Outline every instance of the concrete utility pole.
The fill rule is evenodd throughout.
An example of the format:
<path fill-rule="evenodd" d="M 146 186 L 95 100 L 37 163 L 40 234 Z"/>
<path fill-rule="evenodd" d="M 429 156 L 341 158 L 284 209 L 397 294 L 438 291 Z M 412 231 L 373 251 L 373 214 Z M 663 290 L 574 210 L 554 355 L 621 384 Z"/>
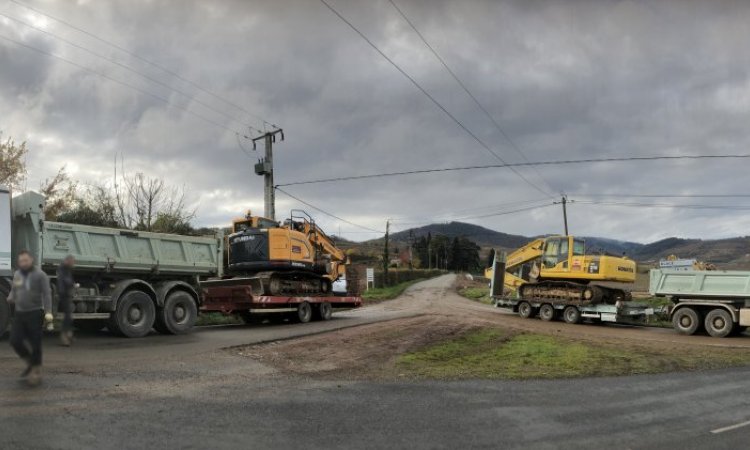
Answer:
<path fill-rule="evenodd" d="M 266 133 L 253 139 L 253 149 L 255 150 L 257 141 L 263 139 L 265 144 L 265 157 L 260 159 L 255 165 L 255 174 L 264 176 L 264 217 L 275 220 L 275 191 L 273 174 L 274 170 L 273 165 L 273 145 L 276 141 L 276 135 L 280 134 L 281 140 L 284 141 L 284 133 L 282 129 L 277 129 Z"/>
<path fill-rule="evenodd" d="M 563 212 L 564 226 L 565 236 L 569 235 L 568 223 L 567 212 L 567 208 L 566 206 L 568 202 L 567 196 L 563 195 L 560 202 L 554 202 L 552 203 L 558 204 L 558 203 L 562 205 Z"/>
<path fill-rule="evenodd" d="M 384 240 L 383 266 L 383 275 L 384 279 L 383 286 L 384 287 L 388 286 L 388 271 L 390 262 L 389 247 L 389 238 L 390 220 L 387 220 L 386 225 L 386 230 Z"/>

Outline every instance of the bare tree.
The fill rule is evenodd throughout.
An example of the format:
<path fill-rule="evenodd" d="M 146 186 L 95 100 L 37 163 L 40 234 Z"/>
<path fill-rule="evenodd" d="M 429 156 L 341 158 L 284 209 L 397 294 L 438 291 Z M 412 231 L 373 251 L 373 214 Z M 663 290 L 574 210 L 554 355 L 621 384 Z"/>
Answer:
<path fill-rule="evenodd" d="M 190 223 L 195 216 L 195 210 L 187 207 L 185 197 L 185 188 L 166 185 L 163 179 L 149 177 L 140 172 L 133 176 L 124 178 L 124 188 L 115 192 L 116 202 L 120 216 L 120 221 L 128 228 L 146 231 L 186 233 L 192 229 Z"/>
<path fill-rule="evenodd" d="M 45 196 L 46 200 L 44 209 L 45 217 L 50 220 L 54 220 L 63 213 L 72 209 L 76 204 L 78 198 L 77 191 L 77 183 L 72 180 L 66 171 L 65 165 L 63 166 L 54 177 L 46 179 L 40 184 L 40 193 Z"/>
<path fill-rule="evenodd" d="M 14 190 L 20 190 L 25 179 L 27 173 L 25 159 L 28 152 L 25 141 L 17 145 L 10 137 L 4 141 L 0 140 L 0 184 L 7 186 Z"/>

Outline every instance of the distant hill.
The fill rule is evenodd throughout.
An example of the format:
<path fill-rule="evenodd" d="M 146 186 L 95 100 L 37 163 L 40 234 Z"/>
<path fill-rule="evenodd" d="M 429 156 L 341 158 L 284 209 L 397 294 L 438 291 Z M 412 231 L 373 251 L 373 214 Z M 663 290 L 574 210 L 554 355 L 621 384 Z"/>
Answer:
<path fill-rule="evenodd" d="M 451 222 L 442 224 L 434 224 L 390 234 L 392 241 L 407 243 L 411 232 L 416 239 L 429 234 L 436 235 L 442 235 L 450 237 L 465 237 L 473 241 L 483 247 L 499 247 L 508 249 L 520 247 L 531 240 L 525 236 L 508 234 L 488 229 L 477 225 L 459 222 Z"/>
<path fill-rule="evenodd" d="M 712 240 L 688 239 L 670 238 L 649 244 L 643 246 L 634 253 L 633 257 L 640 261 L 655 260 L 673 254 L 683 258 L 696 258 L 703 261 L 722 264 L 729 266 L 746 267 L 750 264 L 750 237 L 737 237 L 728 239 Z"/>
<path fill-rule="evenodd" d="M 741 237 L 717 240 L 684 239 L 674 237 L 647 244 L 597 237 L 583 237 L 590 252 L 604 252 L 616 255 L 624 254 L 638 261 L 645 262 L 653 262 L 670 255 L 676 255 L 682 258 L 695 258 L 703 261 L 722 264 L 727 267 L 750 267 L 750 237 Z M 513 250 L 532 240 L 536 237 L 509 234 L 472 224 L 456 222 L 433 224 L 390 234 L 395 245 L 402 245 L 407 243 L 411 232 L 416 239 L 428 234 L 452 237 L 466 237 L 486 249 L 493 248 Z M 362 244 L 372 247 L 382 245 L 383 239 L 379 238 Z"/>

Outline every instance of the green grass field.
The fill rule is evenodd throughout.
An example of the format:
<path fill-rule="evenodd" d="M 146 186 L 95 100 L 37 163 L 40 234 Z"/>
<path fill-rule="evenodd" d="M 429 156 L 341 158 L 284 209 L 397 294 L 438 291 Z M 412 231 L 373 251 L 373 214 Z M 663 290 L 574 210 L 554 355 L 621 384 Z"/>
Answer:
<path fill-rule="evenodd" d="M 750 351 L 734 349 L 711 349 L 697 348 L 688 352 L 665 351 L 648 347 L 628 347 L 590 343 L 534 334 L 516 334 L 496 328 L 483 328 L 399 357 L 396 364 L 399 372 L 411 377 L 421 379 L 518 379 L 559 378 L 591 376 L 612 376 L 706 369 L 746 365 L 750 363 Z"/>

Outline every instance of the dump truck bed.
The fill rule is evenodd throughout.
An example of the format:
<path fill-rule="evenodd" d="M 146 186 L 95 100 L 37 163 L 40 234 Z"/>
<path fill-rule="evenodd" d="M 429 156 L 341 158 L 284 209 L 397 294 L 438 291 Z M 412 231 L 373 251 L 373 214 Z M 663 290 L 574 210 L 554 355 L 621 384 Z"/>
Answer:
<path fill-rule="evenodd" d="M 650 283 L 649 290 L 652 295 L 659 296 L 669 296 L 683 298 L 728 299 L 750 299 L 750 272 L 744 271 L 717 271 L 671 270 L 653 269 L 650 273 Z"/>
<path fill-rule="evenodd" d="M 12 245 L 14 254 L 23 249 L 30 251 L 42 267 L 49 270 L 58 266 L 67 255 L 73 255 L 77 261 L 77 272 L 100 272 L 115 273 L 130 276 L 190 276 L 205 277 L 222 275 L 223 238 L 219 236 L 189 236 L 146 232 L 45 221 L 42 213 L 44 197 L 34 192 L 27 192 L 13 199 L 12 208 L 12 220 L 13 230 Z"/>

